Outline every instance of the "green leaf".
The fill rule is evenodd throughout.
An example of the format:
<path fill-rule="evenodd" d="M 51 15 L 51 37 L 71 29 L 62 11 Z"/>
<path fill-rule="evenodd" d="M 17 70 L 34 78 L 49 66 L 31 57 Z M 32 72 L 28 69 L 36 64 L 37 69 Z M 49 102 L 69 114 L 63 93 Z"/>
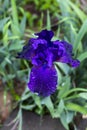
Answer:
<path fill-rule="evenodd" d="M 4 46 L 7 46 L 8 44 L 8 29 L 11 23 L 11 21 L 9 21 L 4 25 L 3 30 L 3 42 Z"/>
<path fill-rule="evenodd" d="M 58 78 L 58 85 L 60 85 L 62 81 L 62 75 L 59 69 L 55 66 L 57 72 Z"/>
<path fill-rule="evenodd" d="M 22 49 L 23 45 L 24 44 L 18 44 L 18 42 L 14 42 L 16 43 L 11 43 L 9 49 L 9 51 L 16 50 L 16 51 Z"/>
<path fill-rule="evenodd" d="M 32 95 L 34 102 L 35 100 L 35 103 L 39 108 L 41 111 L 42 109 L 40 97 L 35 94 Z"/>
<path fill-rule="evenodd" d="M 15 36 L 19 36 L 20 37 L 21 36 L 21 32 L 19 26 L 18 26 L 12 22 L 11 25 L 12 32 Z"/>
<path fill-rule="evenodd" d="M 85 59 L 87 58 L 87 52 L 83 52 L 78 58 L 81 62 Z"/>
<path fill-rule="evenodd" d="M 8 74 L 8 75 L 4 77 L 5 82 L 6 81 L 14 79 L 16 76 L 15 74 Z"/>
<path fill-rule="evenodd" d="M 33 94 L 28 92 L 27 94 L 25 93 L 22 95 L 21 100 L 22 101 L 29 99 L 28 98 L 32 96 L 32 95 Z M 28 89 L 28 91 L 29 91 L 29 90 Z"/>
<path fill-rule="evenodd" d="M 67 111 L 66 112 L 66 119 L 68 124 L 72 122 L 73 120 L 73 119 L 75 112 Z"/>
<path fill-rule="evenodd" d="M 67 94 L 70 90 L 70 77 L 65 77 L 65 81 L 61 87 L 60 85 L 59 91 L 58 98 L 61 99 L 65 97 L 66 97 Z"/>
<path fill-rule="evenodd" d="M 62 100 L 61 99 L 58 105 L 55 110 L 54 114 L 54 118 L 57 118 L 61 116 L 61 115 L 64 110 L 65 106 L 64 105 L 64 101 Z"/>
<path fill-rule="evenodd" d="M 50 30 L 51 28 L 51 23 L 49 11 L 47 11 L 47 29 Z"/>
<path fill-rule="evenodd" d="M 18 27 L 19 27 L 18 16 L 16 4 L 16 0 L 11 0 L 12 11 L 13 23 Z"/>
<path fill-rule="evenodd" d="M 76 29 L 70 21 L 69 25 L 70 23 L 70 41 L 73 45 L 73 43 L 75 40 L 77 35 L 76 30 Z"/>
<path fill-rule="evenodd" d="M 23 74 L 29 71 L 29 69 L 25 69 L 23 70 L 17 70 L 17 75 L 20 77 L 25 75 Z M 28 67 L 29 67 L 29 66 L 28 65 Z"/>
<path fill-rule="evenodd" d="M 66 118 L 66 114 L 63 110 L 63 112 L 60 117 L 61 122 L 66 129 L 67 130 L 69 130 L 69 127 L 66 119 L 67 117 Z"/>
<path fill-rule="evenodd" d="M 4 0 L 3 3 L 3 8 L 5 9 L 9 8 L 10 1 L 8 0 Z"/>
<path fill-rule="evenodd" d="M 71 89 L 67 92 L 65 96 L 67 96 L 73 93 L 74 92 L 87 92 L 87 89 L 81 88 L 75 88 Z M 78 95 L 77 94 L 77 96 L 78 96 Z"/>
<path fill-rule="evenodd" d="M 56 62 L 57 63 L 55 63 L 58 67 L 63 73 L 63 74 L 67 75 L 69 73 L 70 67 L 68 65 Z"/>
<path fill-rule="evenodd" d="M 5 60 L 7 63 L 12 65 L 12 63 L 8 55 L 6 58 L 5 56 Z"/>
<path fill-rule="evenodd" d="M 21 38 L 18 36 L 11 36 L 7 38 L 10 40 L 13 40 Z"/>
<path fill-rule="evenodd" d="M 66 106 L 67 110 L 70 110 L 82 113 L 83 114 L 87 114 L 87 108 L 86 108 L 83 106 L 77 105 L 79 104 L 72 103 L 68 103 L 64 106 Z"/>
<path fill-rule="evenodd" d="M 87 18 L 86 20 L 83 24 L 81 28 L 78 33 L 74 43 L 74 51 L 76 52 L 79 46 L 79 44 L 80 44 L 83 37 L 87 31 L 87 27 L 86 29 L 87 25 Z"/>
<path fill-rule="evenodd" d="M 69 0 L 67 0 L 70 6 L 73 8 L 74 12 L 76 12 L 76 13 L 82 22 L 84 22 L 84 19 L 85 21 L 87 17 L 83 11 L 79 8 L 72 2 Z"/>
<path fill-rule="evenodd" d="M 0 75 L 5 77 L 5 72 L 3 70 L 2 66 L 0 66 Z"/>
<path fill-rule="evenodd" d="M 21 108 L 27 110 L 31 110 L 37 105 L 34 104 L 32 105 L 21 105 Z"/>
<path fill-rule="evenodd" d="M 22 109 L 20 108 L 18 115 L 19 122 L 18 129 L 18 130 L 22 130 L 22 125 L 23 121 L 22 116 Z"/>
<path fill-rule="evenodd" d="M 0 19 L 0 31 L 2 31 L 4 27 L 4 26 L 9 19 L 9 17 L 2 19 Z"/>
<path fill-rule="evenodd" d="M 62 15 L 62 16 L 66 17 L 70 15 L 69 14 L 71 11 L 71 9 L 68 4 L 67 0 L 66 1 L 64 0 L 57 0 L 59 4 Z"/>
<path fill-rule="evenodd" d="M 54 107 L 50 97 L 47 97 L 42 100 L 42 104 L 43 104 L 47 107 L 50 112 L 50 113 L 52 116 L 53 118 L 54 114 Z"/>
<path fill-rule="evenodd" d="M 87 92 L 83 92 L 79 94 L 80 97 L 86 99 L 87 101 Z"/>
<path fill-rule="evenodd" d="M 24 16 L 21 21 L 20 26 L 21 32 L 23 36 L 24 34 L 24 33 L 26 25 L 26 16 Z"/>

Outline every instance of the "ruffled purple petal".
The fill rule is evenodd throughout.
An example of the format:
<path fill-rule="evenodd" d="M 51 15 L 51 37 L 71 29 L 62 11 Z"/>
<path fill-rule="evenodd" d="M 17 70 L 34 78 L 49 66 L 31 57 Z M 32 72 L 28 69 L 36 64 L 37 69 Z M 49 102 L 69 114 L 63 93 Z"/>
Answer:
<path fill-rule="evenodd" d="M 55 41 L 53 42 L 54 46 L 52 49 L 53 54 L 54 54 L 54 59 L 53 57 L 54 60 L 52 61 L 59 61 L 57 62 L 67 63 L 73 67 L 75 67 L 79 66 L 80 62 L 79 60 L 74 60 L 72 56 L 73 52 L 72 53 L 73 49 L 72 45 L 68 43 L 65 41 Z M 55 53 L 54 50 L 54 49 L 55 48 L 57 48 L 55 50 Z M 58 51 L 58 53 L 56 52 Z M 57 50 L 56 50 L 57 49 L 59 49 Z"/>
<path fill-rule="evenodd" d="M 43 39 L 33 39 L 33 41 L 32 45 L 35 50 L 40 46 L 42 45 L 42 47 L 45 46 L 43 47 L 47 47 L 47 41 Z"/>
<path fill-rule="evenodd" d="M 70 56 L 64 56 L 60 58 L 59 61 L 59 62 L 66 63 L 73 67 L 78 67 L 80 65 L 80 61 L 78 60 L 71 59 L 73 58 Z"/>
<path fill-rule="evenodd" d="M 61 42 L 64 46 L 67 52 L 67 53 L 72 54 L 73 49 L 72 45 L 65 41 L 61 41 Z"/>
<path fill-rule="evenodd" d="M 61 57 L 65 55 L 67 51 L 67 54 L 72 55 L 72 49 L 73 49 L 71 44 L 70 44 L 65 41 L 60 41 L 58 40 L 53 42 L 54 48 L 57 48 L 58 50 L 58 56 Z"/>
<path fill-rule="evenodd" d="M 38 95 L 44 96 L 48 96 L 55 92 L 57 85 L 57 73 L 55 68 L 53 67 L 46 67 L 42 66 L 40 67 L 34 67 L 31 69 L 30 78 L 28 85 L 28 86 L 31 92 L 32 91 L 34 93 L 38 93 Z"/>
<path fill-rule="evenodd" d="M 31 38 L 28 43 L 28 44 L 24 46 L 22 51 L 18 53 L 17 59 L 18 58 L 22 58 L 27 60 L 31 60 L 31 59 L 34 55 L 34 50 L 32 46 L 32 42 L 33 38 Z"/>
<path fill-rule="evenodd" d="M 74 60 L 72 56 L 73 52 L 72 54 L 73 49 L 72 45 L 65 41 L 58 41 L 60 40 L 55 41 L 51 41 L 52 36 L 53 38 L 53 33 L 52 31 L 44 30 L 42 31 L 41 32 L 36 34 L 37 36 L 38 34 L 38 38 L 31 38 L 26 46 L 24 46 L 22 52 L 18 53 L 18 58 L 23 58 L 31 61 L 33 65 L 37 65 L 38 66 L 42 65 L 47 64 L 48 68 L 49 67 L 53 66 L 53 63 L 56 62 L 61 62 L 70 64 L 73 67 L 77 66 L 81 63 L 77 60 Z"/>
<path fill-rule="evenodd" d="M 44 52 L 40 52 L 36 54 L 32 59 L 32 64 L 38 66 L 46 64 L 47 60 L 46 62 L 46 56 Z"/>
<path fill-rule="evenodd" d="M 19 53 L 18 54 L 17 58 L 23 58 L 27 60 L 31 60 L 32 64 L 35 65 L 39 65 L 41 64 L 37 64 L 40 62 L 37 62 L 45 59 L 44 56 L 44 52 L 47 48 L 47 41 L 43 39 L 39 39 L 31 38 L 28 43 L 28 44 L 23 47 L 23 50 Z M 42 62 L 43 64 L 43 61 Z"/>
<path fill-rule="evenodd" d="M 54 34 L 52 31 L 47 30 L 43 30 L 41 32 L 34 34 L 38 36 L 39 36 L 40 39 L 44 39 L 48 41 L 49 39 L 50 41 Z"/>
<path fill-rule="evenodd" d="M 53 62 L 58 61 L 60 57 L 58 55 L 58 48 L 49 48 L 50 52 L 51 53 L 53 54 L 51 54 L 52 56 L 51 55 L 52 59 L 51 61 Z"/>
<path fill-rule="evenodd" d="M 78 60 L 72 60 L 71 65 L 73 67 L 78 67 L 80 65 L 80 61 Z"/>

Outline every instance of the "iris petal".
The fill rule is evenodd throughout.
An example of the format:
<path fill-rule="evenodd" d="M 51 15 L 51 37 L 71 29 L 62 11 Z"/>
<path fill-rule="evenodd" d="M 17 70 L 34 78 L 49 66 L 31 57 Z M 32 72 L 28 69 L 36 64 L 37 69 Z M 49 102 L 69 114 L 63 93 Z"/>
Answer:
<path fill-rule="evenodd" d="M 47 40 L 51 40 L 52 36 L 53 38 L 54 33 L 51 31 L 46 30 L 42 30 L 41 32 L 34 34 L 40 37 L 38 38 L 41 38 Z"/>
<path fill-rule="evenodd" d="M 80 65 L 80 61 L 78 60 L 72 60 L 71 65 L 73 67 L 78 67 Z"/>
<path fill-rule="evenodd" d="M 61 41 L 61 42 L 64 46 L 66 50 L 69 54 L 72 54 L 73 49 L 72 45 L 65 41 Z"/>
<path fill-rule="evenodd" d="M 30 80 L 28 84 L 28 86 L 30 90 L 31 91 L 35 93 L 39 93 L 37 94 L 43 96 L 48 96 L 53 93 L 55 92 L 57 85 L 57 73 L 55 67 L 50 67 L 42 66 L 44 67 L 40 66 L 42 67 L 33 67 L 31 70 L 30 76 Z"/>
<path fill-rule="evenodd" d="M 47 45 L 47 41 L 43 39 L 35 39 L 34 38 L 33 43 L 32 45 L 34 49 L 37 49 L 39 45 L 42 45 L 46 47 Z"/>
<path fill-rule="evenodd" d="M 73 67 L 76 67 L 79 66 L 80 62 L 79 60 L 75 60 L 73 59 L 72 54 L 74 53 L 72 51 L 73 51 L 73 48 L 72 45 L 65 41 L 55 41 L 53 43 L 55 48 L 59 49 L 57 51 L 58 51 L 58 56 L 57 53 L 54 53 L 54 51 L 52 50 L 54 54 L 54 56 L 55 58 L 54 58 L 56 61 L 58 61 L 58 62 L 67 63 Z M 56 51 L 55 52 L 56 52 Z"/>
<path fill-rule="evenodd" d="M 80 65 L 80 61 L 78 60 L 71 59 L 73 58 L 70 56 L 64 56 L 60 58 L 59 62 L 66 63 L 67 63 L 71 66 L 74 67 L 78 67 Z"/>
<path fill-rule="evenodd" d="M 33 38 L 29 40 L 28 44 L 24 46 L 21 52 L 19 52 L 17 58 L 22 58 L 27 60 L 31 60 L 31 59 L 34 54 L 34 50 L 32 46 L 32 42 Z"/>

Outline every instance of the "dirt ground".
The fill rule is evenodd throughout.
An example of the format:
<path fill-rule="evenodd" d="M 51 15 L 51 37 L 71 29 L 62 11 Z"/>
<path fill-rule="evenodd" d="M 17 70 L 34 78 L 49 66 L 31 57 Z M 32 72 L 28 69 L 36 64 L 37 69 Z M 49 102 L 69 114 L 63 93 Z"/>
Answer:
<path fill-rule="evenodd" d="M 25 130 L 65 130 L 58 119 L 53 119 L 49 116 L 45 116 L 41 118 L 41 117 L 36 114 L 32 113 L 33 112 L 25 111 L 23 109 L 23 125 L 22 129 Z M 6 121 L 1 129 L 2 130 L 17 130 L 18 129 L 17 126 L 14 128 L 13 129 L 13 124 L 9 126 L 6 124 L 8 124 L 16 117 L 17 113 L 18 110 L 16 110 L 13 112 L 12 113 Z"/>
<path fill-rule="evenodd" d="M 58 119 L 53 119 L 48 115 L 47 115 L 43 117 L 41 117 L 34 113 L 27 111 L 23 110 L 23 122 L 22 129 L 25 130 L 65 130 Z M 14 118 L 16 117 L 18 110 L 17 108 L 16 110 L 14 110 L 5 122 L 2 128 L 0 129 L 3 130 L 18 130 L 18 126 L 11 123 Z M 82 119 L 84 120 L 81 120 L 77 126 L 78 129 L 76 130 L 87 130 L 87 119 Z M 70 129 L 73 130 L 75 129 Z"/>

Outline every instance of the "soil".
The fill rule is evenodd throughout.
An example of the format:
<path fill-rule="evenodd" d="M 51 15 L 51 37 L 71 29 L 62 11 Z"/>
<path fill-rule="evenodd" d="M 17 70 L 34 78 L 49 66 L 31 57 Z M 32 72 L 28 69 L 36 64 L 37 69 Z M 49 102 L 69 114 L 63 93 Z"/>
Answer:
<path fill-rule="evenodd" d="M 6 94 L 6 98 L 5 100 L 4 93 L 3 91 L 0 91 L 0 124 L 4 122 L 9 115 L 11 110 L 12 105 L 11 107 L 12 103 L 12 99 L 10 94 L 8 93 Z"/>
<path fill-rule="evenodd" d="M 48 115 L 41 117 L 38 115 L 32 112 L 23 110 L 23 121 L 22 130 L 65 130 L 65 128 L 63 128 L 62 124 L 61 124 L 59 119 L 53 119 Z M 3 130 L 18 130 L 18 126 L 12 123 L 12 122 L 15 118 L 18 112 L 18 109 L 17 109 L 15 110 L 14 110 L 5 122 L 2 128 L 0 129 Z M 84 119 L 80 120 L 77 124 L 77 130 L 87 130 L 87 119 Z M 74 130 L 72 127 L 70 130 Z"/>
<path fill-rule="evenodd" d="M 27 111 L 23 110 L 23 122 L 22 129 L 25 130 L 65 130 L 58 119 L 53 119 L 48 115 L 41 117 L 38 115 L 34 113 Z M 16 110 L 12 112 L 12 113 L 6 121 L 1 129 L 2 130 L 18 130 L 17 126 L 16 125 L 15 129 L 11 129 L 13 128 L 13 124 L 9 126 L 10 125 L 6 125 L 9 124 L 11 121 L 12 123 L 12 121 L 16 116 L 18 111 L 16 108 Z"/>
<path fill-rule="evenodd" d="M 16 105 L 17 104 L 15 100 L 12 98 L 14 98 L 12 94 L 10 92 L 6 91 L 5 90 L 5 86 L 0 78 L 0 124 L 2 124 L 8 117 L 13 109 Z M 20 80 L 15 79 L 14 82 L 14 92 L 17 96 L 21 96 L 25 88 L 25 83 L 23 82 L 18 81 Z"/>

